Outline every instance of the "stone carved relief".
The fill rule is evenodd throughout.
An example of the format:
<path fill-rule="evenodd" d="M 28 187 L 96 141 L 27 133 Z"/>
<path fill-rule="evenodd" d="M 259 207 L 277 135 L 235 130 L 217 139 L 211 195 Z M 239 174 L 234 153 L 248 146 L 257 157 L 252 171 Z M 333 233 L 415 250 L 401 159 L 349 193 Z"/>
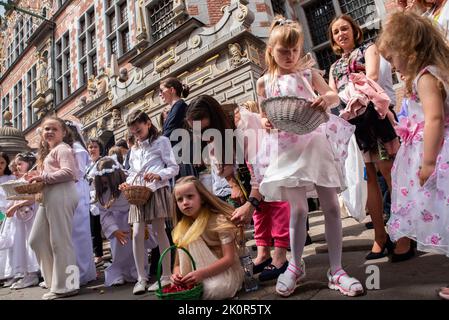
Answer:
<path fill-rule="evenodd" d="M 112 130 L 114 130 L 118 128 L 123 125 L 123 122 L 121 116 L 121 112 L 119 108 L 116 108 L 112 110 Z"/>
<path fill-rule="evenodd" d="M 228 44 L 229 53 L 231 57 L 230 62 L 232 67 L 236 67 L 239 66 L 244 63 L 249 61 L 247 57 L 247 52 L 242 50 L 241 46 L 238 43 Z"/>
<path fill-rule="evenodd" d="M 36 55 L 37 60 L 36 77 L 37 81 L 36 82 L 36 95 L 46 94 L 45 93 L 48 89 L 48 68 L 47 57 L 46 52 L 42 53 L 36 52 L 35 57 Z"/>

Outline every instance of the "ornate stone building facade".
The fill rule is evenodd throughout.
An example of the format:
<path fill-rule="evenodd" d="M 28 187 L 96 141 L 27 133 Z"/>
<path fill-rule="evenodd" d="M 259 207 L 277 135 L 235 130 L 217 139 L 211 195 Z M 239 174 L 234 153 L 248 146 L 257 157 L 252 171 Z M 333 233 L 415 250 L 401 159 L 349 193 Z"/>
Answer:
<path fill-rule="evenodd" d="M 306 37 L 306 50 L 313 52 L 322 69 L 326 69 L 335 58 L 330 51 L 326 30 L 331 19 L 338 13 L 349 13 L 363 25 L 368 38 L 375 38 L 380 20 L 394 2 L 379 0 L 221 0 L 38 0 L 17 0 L 16 5 L 47 17 L 46 22 L 9 9 L 2 21 L 0 44 L 0 78 L 1 114 L 8 110 L 12 113 L 12 125 L 23 132 L 31 147 L 36 147 L 38 139 L 35 129 L 44 115 L 56 113 L 59 117 L 77 119 L 82 122 L 86 136 L 98 136 L 106 142 L 119 139 L 125 132 L 124 120 L 129 111 L 135 108 L 147 110 L 156 125 L 158 115 L 164 107 L 159 98 L 159 82 L 168 76 L 176 76 L 191 87 L 189 99 L 202 94 L 212 94 L 223 106 L 256 99 L 255 84 L 263 71 L 265 42 L 273 16 L 279 14 L 302 21 Z"/>

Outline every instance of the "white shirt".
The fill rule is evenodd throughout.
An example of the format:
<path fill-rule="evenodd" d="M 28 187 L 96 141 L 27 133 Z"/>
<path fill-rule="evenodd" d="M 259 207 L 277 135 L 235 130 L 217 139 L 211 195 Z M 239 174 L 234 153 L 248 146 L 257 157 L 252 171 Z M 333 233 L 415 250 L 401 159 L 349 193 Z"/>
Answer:
<path fill-rule="evenodd" d="M 390 63 L 385 59 L 381 56 L 380 57 L 379 76 L 377 82 L 386 93 L 390 99 L 391 100 L 390 104 L 392 105 L 396 105 L 396 96 L 395 92 L 393 88 L 392 73 L 392 69 Z"/>
<path fill-rule="evenodd" d="M 176 161 L 169 139 L 164 136 L 159 136 L 150 146 L 148 140 L 138 143 L 132 147 L 129 162 L 130 165 L 129 174 L 127 178 L 127 183 L 137 185 L 146 185 L 154 191 L 160 188 L 170 185 L 169 180 L 177 175 L 179 171 L 179 167 Z M 161 181 L 156 181 L 151 183 L 143 181 L 143 173 L 153 173 L 157 174 L 161 177 Z M 138 177 L 135 176 L 140 172 L 142 174 Z"/>

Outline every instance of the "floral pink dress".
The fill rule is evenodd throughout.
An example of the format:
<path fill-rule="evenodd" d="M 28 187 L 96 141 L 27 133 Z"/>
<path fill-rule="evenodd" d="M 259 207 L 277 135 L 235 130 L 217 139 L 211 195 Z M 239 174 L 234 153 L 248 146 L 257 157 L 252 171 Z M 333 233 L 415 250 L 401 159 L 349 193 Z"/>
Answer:
<path fill-rule="evenodd" d="M 287 201 L 282 188 L 305 187 L 308 192 L 315 190 L 315 186 L 334 187 L 340 191 L 346 188 L 344 172 L 344 163 L 347 156 L 348 144 L 355 127 L 339 117 L 329 114 L 330 118 L 328 122 L 322 124 L 312 132 L 304 135 L 299 135 L 282 131 L 272 130 L 270 137 L 270 148 L 271 152 L 269 165 L 264 174 L 259 190 L 268 201 Z M 312 78 L 312 72 L 309 68 L 295 73 L 277 76 L 273 79 L 267 75 L 264 75 L 266 98 L 277 96 L 296 96 L 308 99 L 314 99 L 315 95 L 311 88 Z"/>
<path fill-rule="evenodd" d="M 409 113 L 407 118 L 402 118 L 399 125 L 396 129 L 402 140 L 402 144 L 397 154 L 392 170 L 392 198 L 391 217 L 388 223 L 389 233 L 394 241 L 404 236 L 417 240 L 418 250 L 423 251 L 442 253 L 449 256 L 449 78 L 441 76 L 437 68 L 430 66 L 421 71 L 414 81 L 413 93 L 409 101 Z M 417 95 L 417 81 L 426 71 L 441 80 L 448 96 L 444 103 L 445 124 L 444 131 L 444 141 L 438 156 L 434 172 L 421 188 L 419 181 L 419 172 L 423 156 L 424 132 L 424 115 L 423 108 Z"/>

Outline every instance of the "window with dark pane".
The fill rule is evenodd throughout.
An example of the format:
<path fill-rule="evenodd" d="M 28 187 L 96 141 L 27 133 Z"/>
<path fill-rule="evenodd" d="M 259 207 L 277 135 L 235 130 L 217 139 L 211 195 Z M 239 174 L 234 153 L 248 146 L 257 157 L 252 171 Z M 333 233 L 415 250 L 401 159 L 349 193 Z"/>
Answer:
<path fill-rule="evenodd" d="M 80 20 L 80 24 L 85 22 L 86 27 L 84 31 L 79 34 L 79 39 L 78 43 L 79 47 L 79 56 L 78 65 L 81 71 L 79 78 L 79 86 L 85 85 L 87 82 L 90 75 L 97 75 L 96 69 L 92 64 L 92 60 L 90 57 L 94 55 L 96 56 L 96 36 L 95 15 L 95 11 L 93 5 L 81 16 Z"/>
<path fill-rule="evenodd" d="M 98 74 L 98 70 L 97 57 L 96 52 L 95 54 L 91 56 L 91 60 L 92 74 L 96 75 Z"/>
<path fill-rule="evenodd" d="M 151 26 L 151 33 L 153 41 L 156 41 L 162 38 L 169 33 L 174 29 L 174 25 L 172 20 L 173 16 L 172 7 L 173 9 L 173 0 L 161 0 L 156 4 L 149 8 L 149 18 Z"/>
<path fill-rule="evenodd" d="M 108 29 L 109 34 L 113 33 L 116 30 L 117 26 L 116 22 L 115 11 L 108 16 L 109 26 L 109 31 Z"/>
<path fill-rule="evenodd" d="M 27 127 L 34 123 L 37 119 L 37 115 L 34 111 L 32 105 L 36 96 L 36 65 L 35 65 L 27 72 L 26 87 L 27 85 L 26 96 L 26 105 L 27 105 L 26 109 Z"/>
<path fill-rule="evenodd" d="M 330 47 L 324 47 L 326 48 L 320 50 L 316 50 L 315 53 L 319 67 L 321 70 L 325 71 L 325 79 L 327 80 L 328 78 L 330 67 L 337 59 L 337 58 L 333 51 Z"/>
<path fill-rule="evenodd" d="M 13 126 L 19 130 L 22 130 L 23 111 L 22 100 L 22 82 L 20 79 L 14 87 L 13 92 Z"/>
<path fill-rule="evenodd" d="M 121 30 L 122 43 L 123 47 L 122 48 L 123 53 L 125 53 L 129 51 L 131 47 L 130 42 L 130 40 L 129 29 L 127 28 L 122 31 Z"/>
<path fill-rule="evenodd" d="M 87 61 L 85 61 L 80 64 L 81 68 L 81 84 L 83 84 L 87 83 L 88 77 Z"/>
<path fill-rule="evenodd" d="M 313 45 L 318 45 L 327 41 L 328 41 L 328 27 L 330 23 L 335 16 L 335 11 L 332 0 L 325 0 L 321 1 L 316 1 L 311 4 L 304 7 L 304 9 L 309 29 L 311 34 Z"/>
<path fill-rule="evenodd" d="M 131 40 L 129 34 L 129 26 L 128 5 L 128 1 L 124 0 L 118 0 L 114 1 L 106 1 L 107 5 L 106 14 L 106 27 L 108 35 L 107 36 L 107 55 L 109 60 L 112 54 L 114 54 L 119 58 L 125 53 L 131 49 Z"/>
<path fill-rule="evenodd" d="M 4 125 L 4 123 L 3 114 L 7 111 L 9 111 L 10 97 L 9 93 L 8 95 L 7 93 L 2 99 L 1 110 L 1 114 L 2 120 L 1 124 Z"/>
<path fill-rule="evenodd" d="M 373 0 L 339 0 L 339 2 L 342 12 L 351 16 L 361 26 L 365 24 L 373 21 L 378 18 L 375 1 Z"/>
<path fill-rule="evenodd" d="M 67 98 L 71 91 L 70 86 L 71 86 L 70 81 L 71 68 L 70 61 L 70 45 L 69 32 L 67 31 L 61 38 L 56 41 L 56 79 L 56 104 Z"/>
<path fill-rule="evenodd" d="M 363 32 L 363 42 L 366 43 L 371 42 L 375 42 L 377 39 L 378 33 L 379 35 L 379 30 L 374 28 L 366 29 Z"/>
<path fill-rule="evenodd" d="M 128 16 L 127 3 L 125 2 L 119 6 L 120 16 L 120 24 L 122 24 L 128 20 Z"/>
<path fill-rule="evenodd" d="M 284 16 L 285 18 L 286 14 L 285 5 L 285 0 L 272 0 L 271 2 L 273 10 L 274 15 L 278 14 Z"/>

